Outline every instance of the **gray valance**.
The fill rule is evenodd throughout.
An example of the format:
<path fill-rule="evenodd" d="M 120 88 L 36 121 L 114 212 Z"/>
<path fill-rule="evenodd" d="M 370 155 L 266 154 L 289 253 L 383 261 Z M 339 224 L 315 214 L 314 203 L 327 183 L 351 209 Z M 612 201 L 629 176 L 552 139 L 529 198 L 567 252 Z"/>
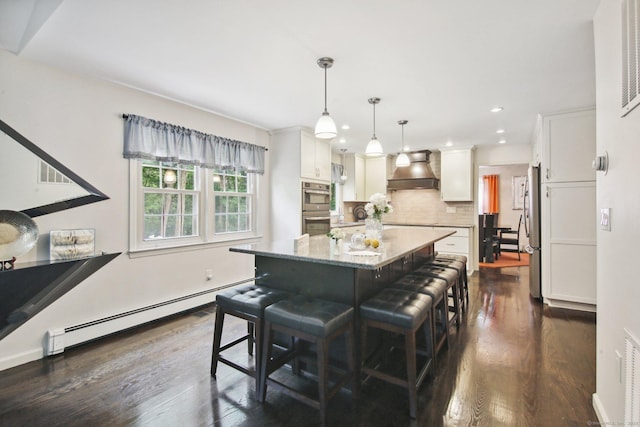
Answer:
<path fill-rule="evenodd" d="M 344 168 L 343 165 L 335 163 L 331 163 L 331 177 L 332 175 L 331 181 L 335 183 L 342 183 L 341 178 L 342 177 Z"/>
<path fill-rule="evenodd" d="M 206 168 L 231 169 L 260 174 L 264 173 L 264 159 L 266 148 L 244 142 L 224 138 L 134 115 L 123 115 L 125 123 L 124 130 L 124 145 L 123 156 L 128 159 L 143 159 L 194 165 Z"/>

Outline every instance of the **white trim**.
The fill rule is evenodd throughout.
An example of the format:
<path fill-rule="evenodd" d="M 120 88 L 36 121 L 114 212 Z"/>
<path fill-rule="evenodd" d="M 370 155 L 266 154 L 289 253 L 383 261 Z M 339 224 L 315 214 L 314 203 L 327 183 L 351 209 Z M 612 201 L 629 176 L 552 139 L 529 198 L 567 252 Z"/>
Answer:
<path fill-rule="evenodd" d="M 0 358 L 0 371 L 41 359 L 44 357 L 43 349 L 39 347 L 34 349 L 22 352 L 18 354 L 13 354 L 7 357 Z"/>
<path fill-rule="evenodd" d="M 604 406 L 599 398 L 597 393 L 593 393 L 592 398 L 592 405 L 598 419 L 598 425 L 604 426 L 607 425 L 612 425 L 613 423 L 609 421 L 609 418 L 606 413 Z M 591 425 L 595 425 L 597 423 L 592 422 Z"/>
<path fill-rule="evenodd" d="M 202 242 L 183 245 L 169 246 L 153 248 L 149 248 L 130 250 L 127 253 L 131 259 L 139 258 L 149 256 L 163 255 L 168 254 L 186 252 L 212 248 L 231 246 L 241 244 L 259 243 L 263 237 L 262 235 L 256 235 L 245 238 L 237 238 L 230 240 L 222 241 Z"/>

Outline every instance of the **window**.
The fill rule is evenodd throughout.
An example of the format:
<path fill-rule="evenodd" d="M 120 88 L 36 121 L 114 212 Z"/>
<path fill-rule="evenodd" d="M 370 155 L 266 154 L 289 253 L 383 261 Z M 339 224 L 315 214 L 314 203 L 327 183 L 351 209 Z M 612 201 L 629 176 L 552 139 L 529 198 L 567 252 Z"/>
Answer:
<path fill-rule="evenodd" d="M 130 251 L 167 248 L 242 239 L 257 236 L 256 227 L 256 211 L 257 201 L 256 192 L 258 175 L 232 170 L 215 170 L 175 163 L 144 160 L 131 160 L 131 222 Z"/>
<path fill-rule="evenodd" d="M 143 213 L 144 219 L 143 240 L 177 238 L 181 237 L 194 236 L 198 234 L 198 205 L 199 195 L 196 186 L 196 171 L 193 166 L 153 161 L 144 161 L 141 168 L 144 206 Z"/>
<path fill-rule="evenodd" d="M 215 234 L 239 232 L 251 231 L 251 216 L 252 194 L 246 172 L 225 171 L 215 170 L 213 177 L 214 200 L 215 210 Z"/>

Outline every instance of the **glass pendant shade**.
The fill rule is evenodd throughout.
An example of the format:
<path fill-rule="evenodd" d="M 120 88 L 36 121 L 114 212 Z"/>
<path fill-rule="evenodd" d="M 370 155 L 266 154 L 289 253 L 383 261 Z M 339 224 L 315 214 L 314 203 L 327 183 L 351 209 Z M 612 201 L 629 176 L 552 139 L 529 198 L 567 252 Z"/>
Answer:
<path fill-rule="evenodd" d="M 410 165 L 410 161 L 408 156 L 404 153 L 400 153 L 397 157 L 395 163 L 397 168 L 398 167 L 406 167 Z"/>
<path fill-rule="evenodd" d="M 381 145 L 377 138 L 373 137 L 368 144 L 366 148 L 366 155 L 369 156 L 378 156 L 383 154 L 383 150 Z"/>
<path fill-rule="evenodd" d="M 335 124 L 333 120 L 327 111 L 325 111 L 318 120 L 315 127 L 315 137 L 322 139 L 331 139 L 336 137 L 337 133 L 337 129 Z"/>

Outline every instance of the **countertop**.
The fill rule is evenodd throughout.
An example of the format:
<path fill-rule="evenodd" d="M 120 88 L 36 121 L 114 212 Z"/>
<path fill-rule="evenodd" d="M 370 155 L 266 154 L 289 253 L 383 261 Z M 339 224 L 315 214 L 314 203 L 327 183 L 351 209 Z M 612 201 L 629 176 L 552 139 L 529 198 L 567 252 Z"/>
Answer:
<path fill-rule="evenodd" d="M 295 252 L 293 240 L 267 242 L 242 245 L 231 247 L 230 251 L 270 257 L 365 269 L 373 270 L 379 268 L 418 250 L 428 246 L 454 233 L 450 231 L 438 231 L 420 227 L 404 227 L 384 230 L 380 245 L 378 249 L 367 248 L 366 252 L 374 252 L 376 255 L 355 255 L 350 253 L 349 240 L 341 241 L 340 248 L 335 248 L 336 244 L 327 236 L 319 235 L 309 237 L 309 247 Z"/>
<path fill-rule="evenodd" d="M 475 226 L 472 224 L 464 224 L 442 223 L 404 223 L 384 222 L 383 225 L 388 226 L 403 226 L 426 227 L 440 227 L 463 228 L 472 228 Z M 331 223 L 331 228 L 340 227 L 345 227 L 343 228 L 366 225 L 364 221 L 359 221 L 355 222 Z"/>

